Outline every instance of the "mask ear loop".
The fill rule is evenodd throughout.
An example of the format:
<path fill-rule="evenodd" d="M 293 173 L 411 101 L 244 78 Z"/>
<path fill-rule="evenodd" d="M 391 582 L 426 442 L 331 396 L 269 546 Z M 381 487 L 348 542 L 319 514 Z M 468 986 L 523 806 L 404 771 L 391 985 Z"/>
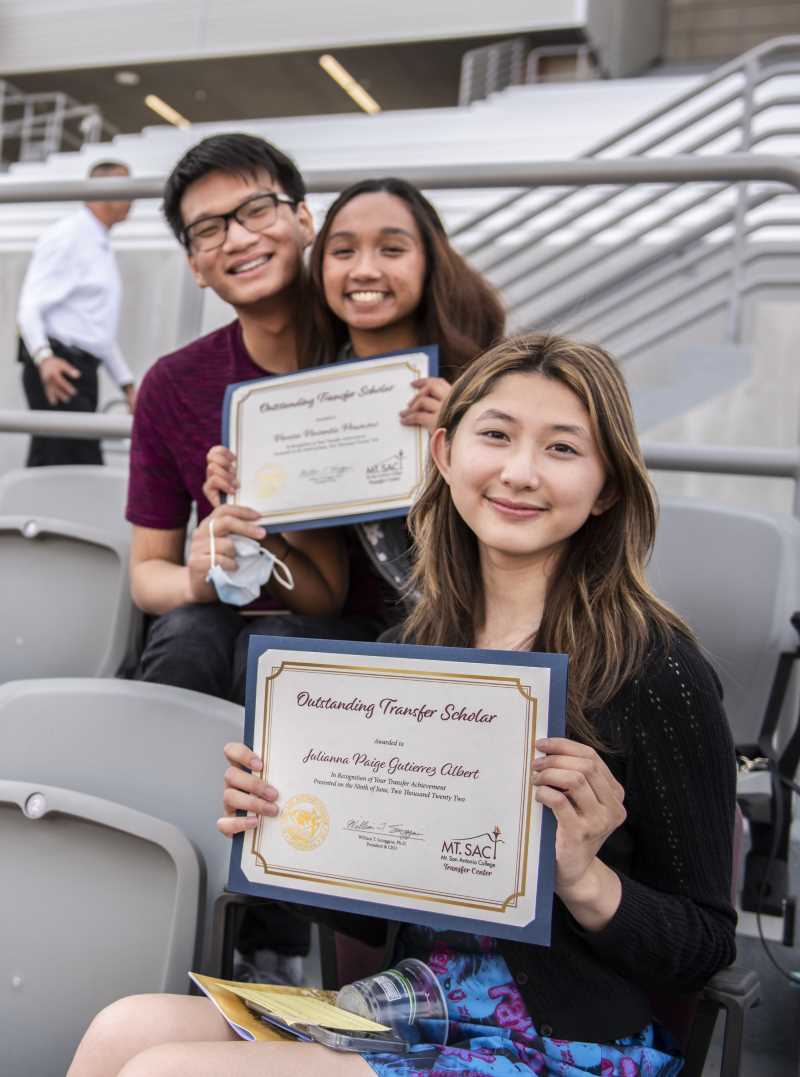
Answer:
<path fill-rule="evenodd" d="M 210 548 L 210 572 L 216 565 L 216 551 L 214 527 L 215 523 L 214 519 L 212 517 L 209 522 Z"/>
<path fill-rule="evenodd" d="M 294 585 L 293 575 L 290 568 L 281 560 L 272 554 L 273 560 L 273 573 L 281 586 L 288 590 L 294 590 Z"/>

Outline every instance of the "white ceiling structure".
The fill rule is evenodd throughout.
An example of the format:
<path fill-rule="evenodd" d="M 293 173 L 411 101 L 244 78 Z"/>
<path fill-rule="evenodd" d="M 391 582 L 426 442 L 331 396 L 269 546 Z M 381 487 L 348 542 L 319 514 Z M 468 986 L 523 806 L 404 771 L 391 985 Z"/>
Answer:
<path fill-rule="evenodd" d="M 0 75 L 11 77 L 16 73 L 181 59 L 432 40 L 586 26 L 587 0 L 498 0 L 490 4 L 481 0 L 405 0 L 399 4 L 385 2 L 370 6 L 359 0 L 248 0 L 4 0 L 0 6 Z"/>

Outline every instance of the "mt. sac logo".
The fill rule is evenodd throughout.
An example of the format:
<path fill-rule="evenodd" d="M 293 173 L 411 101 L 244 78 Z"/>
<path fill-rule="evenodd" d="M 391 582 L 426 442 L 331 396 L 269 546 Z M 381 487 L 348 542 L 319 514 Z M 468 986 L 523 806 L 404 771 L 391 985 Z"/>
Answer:
<path fill-rule="evenodd" d="M 404 466 L 404 452 L 400 449 L 398 452 L 379 461 L 366 466 L 365 473 L 367 480 L 370 484 L 378 484 L 396 481 L 402 477 Z"/>
<path fill-rule="evenodd" d="M 441 853 L 467 857 L 479 857 L 485 860 L 495 861 L 497 857 L 497 845 L 505 842 L 501 835 L 501 828 L 497 824 L 491 832 L 486 832 L 465 838 L 446 839 L 442 843 Z"/>

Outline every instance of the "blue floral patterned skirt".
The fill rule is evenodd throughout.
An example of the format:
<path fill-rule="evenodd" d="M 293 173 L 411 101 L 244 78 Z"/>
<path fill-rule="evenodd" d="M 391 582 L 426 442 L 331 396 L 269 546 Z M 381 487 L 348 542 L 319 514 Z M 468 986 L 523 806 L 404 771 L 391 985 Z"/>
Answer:
<path fill-rule="evenodd" d="M 418 1044 L 405 1056 L 374 1053 L 363 1056 L 380 1077 L 449 1077 L 472 1074 L 493 1077 L 536 1074 L 572 1077 L 673 1077 L 680 1072 L 684 1061 L 665 1044 L 659 1044 L 659 1032 L 651 1025 L 634 1036 L 603 1044 L 556 1040 L 538 1034 L 507 966 L 492 939 L 456 933 L 436 933 L 421 927 L 408 927 L 403 930 L 398 958 L 415 956 L 425 961 L 436 972 L 447 999 L 450 1028 L 447 1045 Z"/>

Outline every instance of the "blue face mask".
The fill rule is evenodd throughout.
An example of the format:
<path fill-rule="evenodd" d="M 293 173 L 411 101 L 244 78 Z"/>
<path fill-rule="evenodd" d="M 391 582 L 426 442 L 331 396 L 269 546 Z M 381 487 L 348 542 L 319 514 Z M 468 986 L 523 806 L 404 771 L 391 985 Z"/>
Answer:
<path fill-rule="evenodd" d="M 261 546 L 255 540 L 239 535 L 232 535 L 237 566 L 234 572 L 225 571 L 216 561 L 216 546 L 212 520 L 209 528 L 210 540 L 211 567 L 205 579 L 214 585 L 220 601 L 237 606 L 245 606 L 259 597 L 262 588 L 274 574 L 283 587 L 290 591 L 295 587 L 291 571 L 285 563 Z"/>

